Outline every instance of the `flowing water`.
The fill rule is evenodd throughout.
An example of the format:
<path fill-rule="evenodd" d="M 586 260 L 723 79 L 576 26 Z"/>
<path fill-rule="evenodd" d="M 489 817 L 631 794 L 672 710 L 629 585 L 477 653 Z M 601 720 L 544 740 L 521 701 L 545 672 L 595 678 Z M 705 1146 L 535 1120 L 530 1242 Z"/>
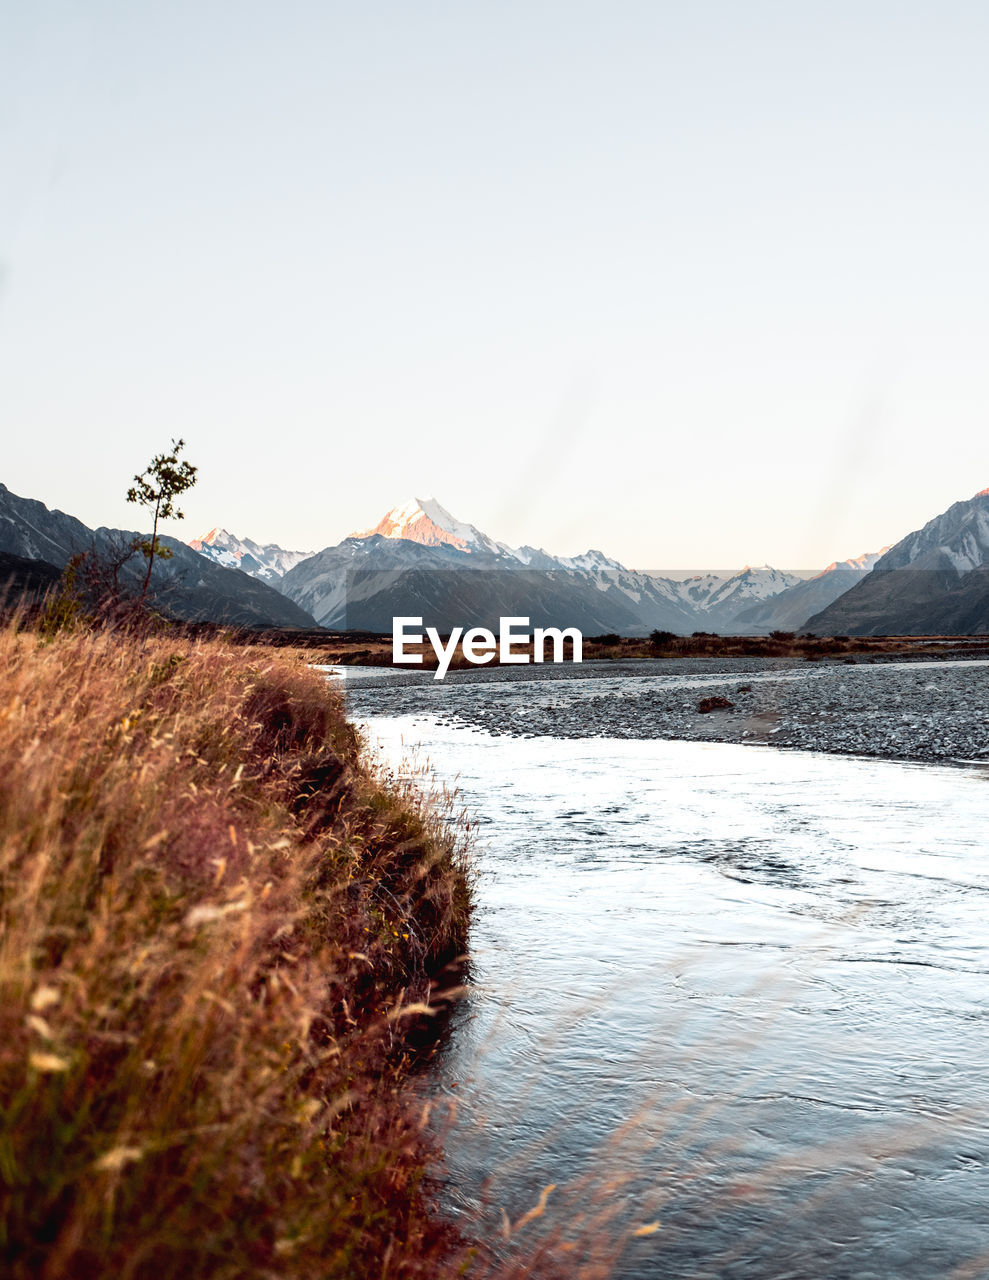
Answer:
<path fill-rule="evenodd" d="M 514 1223 L 554 1183 L 544 1214 L 517 1234 L 520 1243 L 554 1229 L 597 1244 L 635 1231 L 613 1273 L 623 1277 L 932 1277 L 989 1275 L 989 870 L 986 858 L 989 776 L 984 769 L 917 765 L 755 747 L 678 741 L 505 737 L 408 716 L 369 719 L 369 736 L 395 764 L 416 744 L 438 780 L 455 784 L 478 825 L 478 907 L 472 935 L 472 993 L 457 1009 L 438 1069 L 438 1089 L 451 1100 L 445 1195 L 449 1204 L 499 1228 L 502 1208 Z"/>

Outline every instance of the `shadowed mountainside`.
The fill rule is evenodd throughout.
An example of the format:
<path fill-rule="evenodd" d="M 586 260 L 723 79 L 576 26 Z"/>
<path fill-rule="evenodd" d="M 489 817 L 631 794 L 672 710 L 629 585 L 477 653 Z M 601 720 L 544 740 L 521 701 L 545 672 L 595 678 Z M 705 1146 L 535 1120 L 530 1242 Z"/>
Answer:
<path fill-rule="evenodd" d="M 312 627 L 313 619 L 299 606 L 272 587 L 236 569 L 222 567 L 201 556 L 179 540 L 165 535 L 159 540 L 173 552 L 173 558 L 155 568 L 151 583 L 161 610 L 176 617 L 196 621 L 213 621 L 242 626 Z M 146 535 L 103 527 L 93 530 L 71 515 L 47 508 L 42 502 L 17 496 L 0 483 L 0 551 L 30 561 L 45 561 L 61 570 L 73 555 L 95 549 L 97 553 L 111 555 L 133 538 Z M 139 581 L 144 562 L 136 555 L 126 573 L 133 585 Z"/>
<path fill-rule="evenodd" d="M 972 498 L 952 505 L 949 509 L 894 545 L 877 563 L 871 573 L 827 608 L 808 619 L 807 629 L 817 634 L 879 635 L 884 634 L 981 634 L 989 631 L 989 490 L 983 490 Z"/>

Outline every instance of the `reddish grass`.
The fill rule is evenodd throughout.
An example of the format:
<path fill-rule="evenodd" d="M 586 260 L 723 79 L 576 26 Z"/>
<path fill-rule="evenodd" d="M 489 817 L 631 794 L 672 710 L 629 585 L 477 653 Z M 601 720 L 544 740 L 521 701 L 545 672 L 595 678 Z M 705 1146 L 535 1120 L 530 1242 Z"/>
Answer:
<path fill-rule="evenodd" d="M 409 1098 L 405 1005 L 435 1001 L 431 980 L 465 945 L 471 886 L 463 852 L 441 816 L 374 778 L 332 689 L 318 675 L 278 654 L 221 642 L 78 633 L 46 642 L 8 627 L 0 635 L 0 1268 L 11 1278 L 254 1276 L 452 1276 L 468 1254 L 462 1242 L 432 1209 L 423 1174 L 434 1153 Z"/>

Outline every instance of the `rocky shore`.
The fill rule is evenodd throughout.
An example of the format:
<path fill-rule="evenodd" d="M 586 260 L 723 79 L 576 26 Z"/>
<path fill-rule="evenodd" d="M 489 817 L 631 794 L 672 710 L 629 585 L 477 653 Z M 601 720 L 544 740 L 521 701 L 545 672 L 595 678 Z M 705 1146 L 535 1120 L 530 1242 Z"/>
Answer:
<path fill-rule="evenodd" d="M 785 659 L 720 659 L 601 662 L 557 666 L 480 669 L 450 673 L 442 683 L 423 673 L 347 673 L 347 700 L 352 716 L 426 714 L 447 723 L 483 729 L 495 735 L 685 739 L 763 744 L 778 747 L 941 763 L 989 761 L 989 661 L 809 663 Z M 710 699 L 712 710 L 699 709 Z"/>

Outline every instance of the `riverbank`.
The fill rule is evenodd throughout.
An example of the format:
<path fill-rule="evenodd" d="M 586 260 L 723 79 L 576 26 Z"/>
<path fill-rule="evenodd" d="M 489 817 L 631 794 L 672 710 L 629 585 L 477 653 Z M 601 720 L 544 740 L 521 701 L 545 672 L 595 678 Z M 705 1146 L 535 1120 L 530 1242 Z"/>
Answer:
<path fill-rule="evenodd" d="M 322 676 L 272 652 L 178 637 L 128 638 L 106 633 L 59 634 L 52 643 L 7 629 L 0 634 L 0 1253 L 11 1280 L 132 1276 L 440 1276 L 457 1274 L 466 1248 L 432 1206 L 425 1171 L 437 1155 L 410 1087 L 415 1065 L 405 1029 L 432 1025 L 422 1010 L 441 1008 L 446 965 L 464 950 L 472 891 L 458 827 L 407 790 L 388 789 L 372 770 L 333 690 Z"/>
<path fill-rule="evenodd" d="M 989 761 L 989 729 L 984 714 L 989 701 L 989 661 L 825 662 L 810 664 L 790 658 L 717 658 L 588 663 L 582 665 L 451 672 L 441 684 L 421 675 L 369 674 L 367 679 L 348 678 L 348 704 L 355 717 L 427 714 L 444 723 L 483 729 L 494 735 L 663 739 L 743 743 L 894 759 L 938 762 Z M 707 698 L 716 702 L 710 711 L 700 709 Z"/>

